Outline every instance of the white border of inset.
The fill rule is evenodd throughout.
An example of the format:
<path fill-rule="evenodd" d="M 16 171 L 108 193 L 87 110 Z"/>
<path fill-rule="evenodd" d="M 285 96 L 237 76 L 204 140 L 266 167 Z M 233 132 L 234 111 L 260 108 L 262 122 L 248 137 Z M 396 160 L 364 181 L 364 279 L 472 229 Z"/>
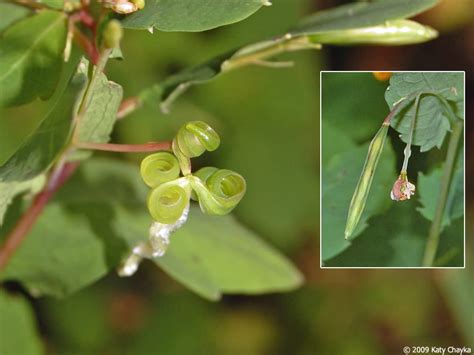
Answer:
<path fill-rule="evenodd" d="M 320 228 L 319 232 L 320 238 L 320 269 L 324 269 L 328 270 L 335 269 L 427 269 L 446 269 L 450 270 L 461 269 L 465 269 L 466 265 L 466 126 L 465 122 L 466 110 L 465 94 L 466 90 L 466 71 L 456 70 L 451 71 L 447 70 L 434 71 L 426 70 L 398 70 L 394 71 L 390 70 L 376 70 L 381 72 L 402 73 L 418 73 L 422 72 L 427 73 L 463 73 L 463 88 L 464 102 L 463 106 L 464 116 L 463 143 L 463 151 L 464 155 L 463 168 L 463 198 L 464 196 L 463 205 L 464 214 L 463 217 L 463 238 L 464 242 L 463 249 L 463 266 L 455 267 L 450 267 L 442 266 L 438 267 L 434 266 L 429 267 L 419 266 L 403 266 L 397 267 L 383 266 L 377 267 L 349 266 L 345 267 L 337 266 L 324 266 L 322 256 L 322 244 L 323 222 L 323 208 L 322 203 L 323 199 L 322 186 L 323 182 L 322 175 L 322 169 L 323 130 L 322 125 L 323 101 L 322 97 L 323 73 L 374 73 L 375 71 L 360 70 L 362 71 L 352 70 L 342 71 L 336 70 L 320 70 L 320 117 L 319 121 L 320 133 L 320 204 Z"/>

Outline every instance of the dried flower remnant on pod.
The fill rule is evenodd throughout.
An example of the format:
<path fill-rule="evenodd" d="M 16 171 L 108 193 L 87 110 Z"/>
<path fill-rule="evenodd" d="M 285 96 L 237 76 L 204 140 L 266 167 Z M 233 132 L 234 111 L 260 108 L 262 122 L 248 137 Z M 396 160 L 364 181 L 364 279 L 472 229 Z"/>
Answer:
<path fill-rule="evenodd" d="M 392 200 L 396 201 L 400 201 L 409 200 L 414 193 L 416 189 L 415 185 L 409 182 L 406 173 L 402 173 L 395 182 L 391 191 L 390 196 Z"/>

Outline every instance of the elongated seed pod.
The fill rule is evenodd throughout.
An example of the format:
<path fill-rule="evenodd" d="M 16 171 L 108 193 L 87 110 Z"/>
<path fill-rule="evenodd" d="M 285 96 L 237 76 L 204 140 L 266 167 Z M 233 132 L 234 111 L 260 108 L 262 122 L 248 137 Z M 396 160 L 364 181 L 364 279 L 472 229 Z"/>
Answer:
<path fill-rule="evenodd" d="M 223 215 L 229 213 L 240 201 L 243 197 L 246 191 L 246 183 L 244 178 L 240 175 L 230 170 L 211 168 L 206 168 L 199 171 L 191 178 L 190 183 L 192 188 L 196 194 L 202 211 L 211 215 Z"/>
<path fill-rule="evenodd" d="M 366 159 L 357 185 L 350 203 L 345 230 L 345 239 L 349 238 L 354 231 L 359 221 L 365 206 L 372 182 L 375 170 L 382 152 L 385 140 L 388 130 L 389 124 L 384 122 L 379 130 L 371 141 Z"/>
<path fill-rule="evenodd" d="M 177 222 L 182 215 L 186 207 L 188 206 L 191 192 L 189 184 L 189 177 L 185 177 L 164 183 L 153 189 L 149 195 L 147 203 L 148 209 L 151 215 L 155 221 L 165 224 L 172 224 Z"/>
<path fill-rule="evenodd" d="M 178 178 L 180 171 L 180 167 L 178 161 L 174 155 L 168 152 L 159 152 L 150 155 L 143 159 L 140 167 L 140 171 L 142 178 L 147 185 L 153 188 L 158 186 L 163 183 Z"/>
<path fill-rule="evenodd" d="M 322 44 L 344 45 L 349 44 L 366 44 L 389 45 L 401 45 L 425 42 L 437 37 L 437 31 L 429 27 L 410 20 L 395 20 L 388 21 L 381 25 L 343 30 L 322 32 L 309 36 L 311 41 Z"/>

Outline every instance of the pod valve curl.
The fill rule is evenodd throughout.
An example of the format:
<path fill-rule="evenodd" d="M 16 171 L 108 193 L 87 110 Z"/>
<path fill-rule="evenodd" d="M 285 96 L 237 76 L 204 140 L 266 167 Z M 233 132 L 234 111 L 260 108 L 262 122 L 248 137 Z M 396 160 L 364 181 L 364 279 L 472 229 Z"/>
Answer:
<path fill-rule="evenodd" d="M 246 191 L 246 180 L 239 174 L 227 169 L 220 169 L 213 167 L 205 167 L 192 174 L 190 159 L 201 155 L 206 151 L 213 151 L 217 149 L 220 143 L 220 138 L 213 128 L 203 121 L 192 121 L 181 127 L 172 142 L 172 152 L 163 151 L 152 154 L 144 158 L 140 166 L 140 173 L 145 184 L 151 189 L 147 201 L 147 206 L 153 222 L 150 228 L 148 240 L 137 245 L 119 268 L 118 272 L 120 276 L 130 276 L 136 271 L 140 262 L 145 258 L 154 258 L 163 256 L 169 246 L 171 234 L 184 225 L 188 217 L 191 199 L 198 201 L 202 212 L 211 215 L 224 215 L 229 213 L 236 207 L 243 197 Z"/>

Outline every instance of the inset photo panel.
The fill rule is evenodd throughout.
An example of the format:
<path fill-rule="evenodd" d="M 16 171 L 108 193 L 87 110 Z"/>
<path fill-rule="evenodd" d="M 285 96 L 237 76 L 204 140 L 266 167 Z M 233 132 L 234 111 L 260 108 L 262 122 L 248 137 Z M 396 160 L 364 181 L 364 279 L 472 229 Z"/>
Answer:
<path fill-rule="evenodd" d="M 322 71 L 321 76 L 321 226 L 321 268 L 463 268 L 465 264 L 465 177 L 464 92 L 465 72 L 346 72 Z"/>

